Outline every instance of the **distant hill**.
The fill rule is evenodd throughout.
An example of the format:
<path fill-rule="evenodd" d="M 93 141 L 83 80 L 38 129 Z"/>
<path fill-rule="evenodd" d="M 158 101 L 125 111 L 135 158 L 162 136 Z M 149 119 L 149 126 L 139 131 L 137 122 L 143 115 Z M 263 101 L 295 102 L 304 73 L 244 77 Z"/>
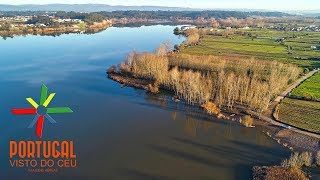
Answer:
<path fill-rule="evenodd" d="M 288 16 L 291 14 L 280 12 L 272 12 L 264 10 L 255 10 L 251 9 L 241 10 L 229 9 L 231 10 L 221 9 L 212 10 L 206 9 L 199 9 L 175 7 L 155 6 L 113 6 L 102 4 L 58 4 L 36 5 L 32 4 L 20 5 L 6 5 L 0 4 L 0 10 L 1 14 L 8 15 L 33 15 L 37 13 L 48 12 L 55 12 L 59 11 L 72 12 L 70 11 L 79 12 L 102 12 L 107 17 L 116 18 L 129 17 L 148 18 L 161 17 L 165 18 L 172 17 L 186 17 L 195 18 L 202 17 L 206 18 L 210 17 L 221 18 L 233 17 L 240 18 L 244 18 L 252 16 L 277 17 Z"/>
<path fill-rule="evenodd" d="M 320 9 L 318 10 L 310 10 L 306 11 L 308 10 L 294 11 L 287 11 L 287 13 L 298 15 L 300 15 L 308 17 L 315 17 L 320 16 Z"/>
<path fill-rule="evenodd" d="M 10 5 L 0 4 L 0 11 L 65 11 L 70 12 L 68 11 L 83 12 L 89 12 L 110 11 L 125 11 L 130 10 L 151 11 L 155 11 L 159 10 L 164 11 L 193 11 L 202 10 L 200 9 L 184 8 L 176 7 L 154 6 L 113 6 L 102 4 L 56 4 L 36 5 L 32 4 L 20 5 Z"/>

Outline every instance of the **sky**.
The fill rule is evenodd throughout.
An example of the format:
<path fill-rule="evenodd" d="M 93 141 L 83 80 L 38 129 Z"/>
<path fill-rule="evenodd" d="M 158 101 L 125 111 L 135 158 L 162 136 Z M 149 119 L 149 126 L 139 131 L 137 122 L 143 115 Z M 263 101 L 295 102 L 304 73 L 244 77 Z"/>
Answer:
<path fill-rule="evenodd" d="M 149 6 L 147 5 L 158 6 L 185 7 L 211 9 L 222 8 L 229 9 L 227 8 L 238 9 L 257 9 L 280 10 L 316 10 L 320 9 L 320 0 L 0 0 L 0 4 L 11 4 L 15 5 L 20 4 L 50 4 L 54 3 L 67 4 L 85 4 L 90 3 L 95 4 L 121 5 L 134 6 L 140 6 L 142 5 Z"/>

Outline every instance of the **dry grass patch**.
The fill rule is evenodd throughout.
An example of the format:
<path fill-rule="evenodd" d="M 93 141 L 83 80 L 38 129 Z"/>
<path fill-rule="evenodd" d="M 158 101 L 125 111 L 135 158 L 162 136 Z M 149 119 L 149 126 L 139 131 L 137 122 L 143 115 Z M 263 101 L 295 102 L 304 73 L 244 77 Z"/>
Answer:
<path fill-rule="evenodd" d="M 210 101 L 205 103 L 201 106 L 210 114 L 212 114 L 219 115 L 221 111 L 216 104 Z"/>
<path fill-rule="evenodd" d="M 245 115 L 240 121 L 244 126 L 249 127 L 253 127 L 253 124 L 254 120 L 251 116 L 247 115 Z"/>
<path fill-rule="evenodd" d="M 308 177 L 301 169 L 297 168 L 293 168 L 289 167 L 290 168 L 278 166 L 267 167 L 265 166 L 261 167 L 255 166 L 253 169 L 253 180 L 280 180 L 278 179 L 285 180 L 306 180 L 310 179 Z"/>
<path fill-rule="evenodd" d="M 316 165 L 320 166 L 320 152 L 319 150 L 316 154 L 315 161 L 316 159 Z"/>
<path fill-rule="evenodd" d="M 290 158 L 283 161 L 281 165 L 281 166 L 286 167 L 293 167 L 300 168 L 304 166 L 306 167 L 310 167 L 312 165 L 313 159 L 312 153 L 308 152 L 303 152 L 299 154 L 298 152 L 294 152 L 290 157 Z"/>

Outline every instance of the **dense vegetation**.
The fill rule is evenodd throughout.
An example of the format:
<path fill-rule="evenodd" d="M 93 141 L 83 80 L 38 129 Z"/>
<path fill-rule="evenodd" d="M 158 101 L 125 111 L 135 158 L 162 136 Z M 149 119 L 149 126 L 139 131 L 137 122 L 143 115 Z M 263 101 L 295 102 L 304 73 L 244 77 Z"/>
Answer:
<path fill-rule="evenodd" d="M 113 68 L 112 72 L 118 73 L 140 79 L 148 79 L 153 81 L 149 90 L 156 92 L 161 88 L 170 90 L 190 104 L 200 104 L 208 113 L 221 114 L 218 108 L 225 107 L 231 109 L 237 107 L 247 108 L 259 112 L 266 111 L 271 101 L 302 74 L 302 68 L 298 68 L 295 64 L 305 67 L 304 74 L 314 68 L 320 67 L 318 56 L 320 51 L 311 47 L 319 45 L 320 33 L 307 31 L 289 31 L 258 28 L 195 28 L 191 27 L 185 31 L 178 28 L 174 29 L 175 34 L 183 34 L 187 37 L 183 43 L 174 46 L 176 53 L 169 53 L 168 45 L 164 44 L 154 53 L 140 53 L 134 52 L 129 55 L 126 61 L 120 64 L 117 68 Z M 279 120 L 291 125 L 315 132 L 320 132 L 319 120 L 320 114 L 320 105 L 315 102 L 302 101 L 286 98 L 278 107 L 276 115 Z M 320 77 L 316 76 L 305 82 L 309 92 L 319 92 L 317 83 Z M 248 118 L 244 118 L 241 122 L 250 127 L 253 122 Z M 248 20 L 239 20 L 230 18 L 227 21 L 244 23 Z M 212 23 L 221 25 L 221 21 Z"/>
<path fill-rule="evenodd" d="M 7 17 L 22 16 L 29 16 L 38 15 L 42 15 L 46 13 L 45 11 L 0 11 L 0 17 Z"/>
<path fill-rule="evenodd" d="M 35 17 L 31 17 L 33 18 L 25 22 L 27 24 L 35 24 L 39 23 L 44 24 L 51 27 L 56 27 L 60 24 L 58 22 L 54 22 L 52 19 L 47 16 L 33 16 Z"/>
<path fill-rule="evenodd" d="M 320 73 L 318 73 L 312 77 L 308 79 L 304 82 L 298 87 L 293 90 L 291 94 L 294 97 L 301 98 L 307 100 L 309 100 L 320 101 Z"/>
<path fill-rule="evenodd" d="M 56 13 L 55 12 L 54 16 L 63 19 L 79 19 L 89 23 L 97 22 L 101 22 L 106 19 L 106 17 L 98 13 L 86 13 L 70 12 L 66 12 L 60 11 Z"/>
<path fill-rule="evenodd" d="M 104 12 L 100 12 L 105 16 L 111 18 L 143 18 L 158 19 L 179 18 L 187 18 L 196 19 L 201 17 L 204 18 L 226 18 L 230 17 L 241 18 L 245 18 L 253 16 L 275 17 L 289 16 L 289 14 L 278 12 L 261 12 L 257 11 L 253 12 L 235 11 L 139 11 L 133 10 L 131 11 L 122 11 Z"/>
<path fill-rule="evenodd" d="M 110 18 L 139 18 L 158 19 L 181 18 L 187 18 L 196 19 L 200 17 L 205 18 L 226 18 L 230 17 L 239 18 L 245 18 L 253 16 L 273 17 L 277 17 L 290 16 L 290 15 L 285 13 L 279 12 L 261 12 L 257 11 L 253 12 L 237 11 L 221 11 L 217 10 L 207 11 L 147 11 L 131 10 L 126 11 L 118 11 L 106 12 L 108 11 L 97 12 L 105 17 Z M 26 16 L 27 15 L 40 15 L 46 12 L 38 11 L 34 12 L 30 11 L 0 11 L 0 14 L 7 16 L 22 15 Z M 84 16 L 91 13 L 71 12 L 67 12 L 61 11 L 56 14 L 61 17 L 67 17 L 77 19 L 84 19 L 83 15 Z M 47 12 L 52 15 L 56 12 Z"/>
<path fill-rule="evenodd" d="M 266 110 L 271 100 L 285 87 L 299 75 L 299 68 L 273 61 L 252 60 L 237 58 L 224 58 L 213 56 L 204 56 L 180 54 L 166 54 L 167 50 L 166 45 L 162 45 L 155 53 L 138 53 L 134 52 L 128 55 L 126 62 L 120 64 L 118 71 L 123 74 L 129 74 L 137 78 L 150 79 L 155 81 L 154 86 L 162 87 L 173 91 L 178 96 L 182 98 L 191 104 L 203 104 L 211 101 L 220 106 L 232 108 L 238 104 L 254 110 L 261 111 Z"/>

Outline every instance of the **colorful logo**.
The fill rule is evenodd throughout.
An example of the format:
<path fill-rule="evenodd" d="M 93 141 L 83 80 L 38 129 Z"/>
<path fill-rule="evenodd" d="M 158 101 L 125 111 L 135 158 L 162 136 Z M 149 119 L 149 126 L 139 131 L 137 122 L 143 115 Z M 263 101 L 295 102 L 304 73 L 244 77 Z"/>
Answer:
<path fill-rule="evenodd" d="M 49 103 L 51 102 L 55 95 L 55 93 L 52 93 L 48 96 L 47 97 L 48 92 L 48 88 L 43 84 L 41 88 L 40 101 L 39 106 L 31 97 L 25 99 L 35 108 L 27 108 L 13 109 L 11 110 L 13 114 L 18 115 L 28 115 L 32 114 L 36 115 L 32 122 L 31 123 L 28 127 L 28 128 L 32 128 L 36 123 L 36 135 L 40 138 L 42 137 L 44 122 L 45 116 L 50 123 L 56 123 L 56 122 L 49 114 L 70 113 L 74 112 L 68 107 L 58 107 L 48 108 Z"/>

